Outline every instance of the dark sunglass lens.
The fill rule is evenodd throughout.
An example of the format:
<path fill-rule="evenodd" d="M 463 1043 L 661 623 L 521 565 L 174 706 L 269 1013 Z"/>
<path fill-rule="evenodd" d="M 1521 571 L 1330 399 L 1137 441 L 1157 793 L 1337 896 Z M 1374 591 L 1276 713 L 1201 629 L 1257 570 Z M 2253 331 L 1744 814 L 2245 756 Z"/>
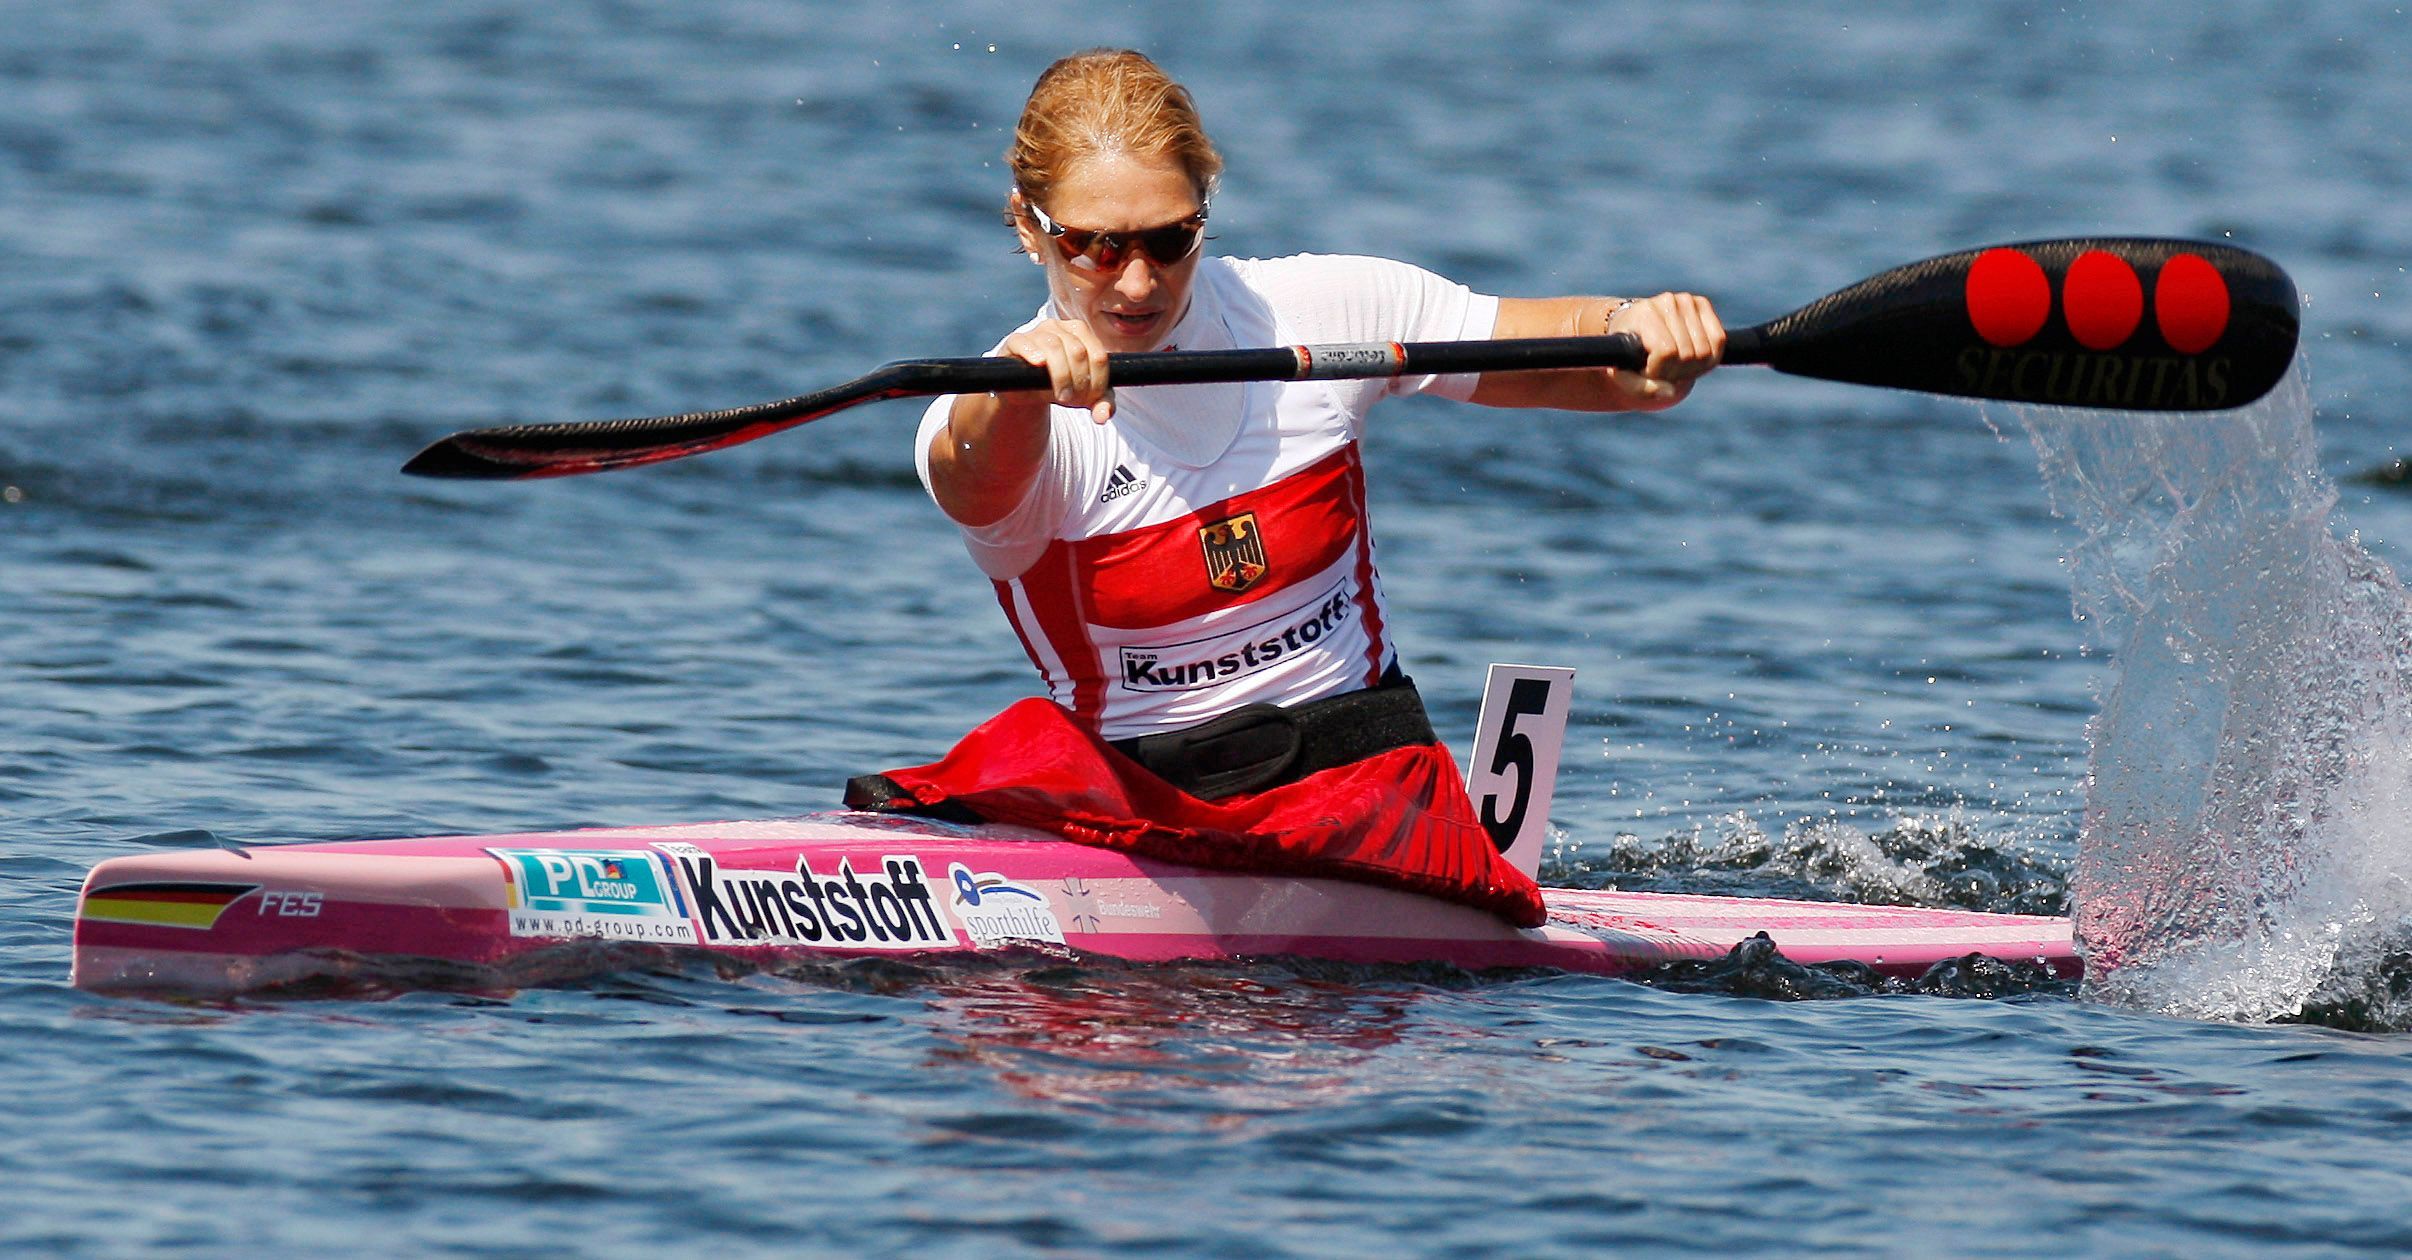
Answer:
<path fill-rule="evenodd" d="M 1059 223 L 1043 223 L 1067 261 L 1084 261 L 1098 270 L 1119 270 L 1135 247 L 1163 266 L 1179 262 L 1193 251 L 1204 226 L 1196 219 L 1128 234 L 1070 227 Z"/>
<path fill-rule="evenodd" d="M 1169 265 L 1185 258 L 1194 246 L 1200 227 L 1191 223 L 1181 223 L 1153 229 L 1139 234 L 1138 243 L 1157 263 Z"/>

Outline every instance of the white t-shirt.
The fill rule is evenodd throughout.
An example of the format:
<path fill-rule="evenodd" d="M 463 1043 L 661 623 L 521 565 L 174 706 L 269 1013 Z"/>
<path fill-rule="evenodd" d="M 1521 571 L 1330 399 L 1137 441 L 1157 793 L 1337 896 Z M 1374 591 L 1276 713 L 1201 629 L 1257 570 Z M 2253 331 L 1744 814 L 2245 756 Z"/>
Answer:
<path fill-rule="evenodd" d="M 1295 703 L 1370 686 L 1394 659 L 1373 558 L 1357 444 L 1364 415 L 1381 397 L 1418 392 L 1467 399 L 1477 376 L 1159 386 L 1117 391 L 1114 420 L 1100 427 L 1085 409 L 1052 408 L 1049 449 L 1029 496 L 1000 522 L 962 530 L 973 558 L 995 582 L 1001 604 L 1056 699 L 1112 739 L 1186 728 L 1252 702 Z M 1371 258 L 1306 255 L 1276 260 L 1201 260 L 1188 311 L 1159 349 L 1196 350 L 1288 345 L 1489 338 L 1499 303 L 1411 265 Z M 954 400 L 935 399 L 916 436 L 916 466 L 929 485 L 928 451 Z"/>

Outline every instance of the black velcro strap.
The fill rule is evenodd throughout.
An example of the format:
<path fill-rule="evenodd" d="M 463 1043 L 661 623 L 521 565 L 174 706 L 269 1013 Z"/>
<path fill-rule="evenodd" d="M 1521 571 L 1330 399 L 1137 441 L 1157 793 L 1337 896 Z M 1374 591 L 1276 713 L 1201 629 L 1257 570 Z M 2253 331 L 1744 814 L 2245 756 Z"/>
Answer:
<path fill-rule="evenodd" d="M 1305 741 L 1294 714 L 1278 705 L 1251 704 L 1187 730 L 1115 741 L 1114 746 L 1165 781 L 1202 800 L 1212 800 L 1253 791 L 1293 779 Z"/>
<path fill-rule="evenodd" d="M 1298 708 L 1305 746 L 1300 757 L 1299 777 L 1330 767 L 1349 764 L 1398 747 L 1438 742 L 1414 684 L 1402 674 L 1376 687 L 1316 701 Z"/>
<path fill-rule="evenodd" d="M 1174 786 L 1205 801 L 1260 791 L 1399 747 L 1437 741 L 1413 683 L 1394 666 L 1376 687 L 1293 706 L 1254 704 L 1187 730 L 1112 742 L 1117 749 Z"/>

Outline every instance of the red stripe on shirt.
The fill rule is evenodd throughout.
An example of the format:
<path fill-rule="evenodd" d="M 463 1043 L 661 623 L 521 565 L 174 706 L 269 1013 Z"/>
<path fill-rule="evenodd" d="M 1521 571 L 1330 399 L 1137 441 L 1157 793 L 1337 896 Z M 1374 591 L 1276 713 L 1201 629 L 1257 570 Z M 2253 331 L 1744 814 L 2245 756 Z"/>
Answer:
<path fill-rule="evenodd" d="M 1032 650 L 1030 628 L 1020 623 L 1012 596 L 1012 585 L 1020 584 L 1039 624 L 1036 628 L 1070 676 L 1073 711 L 1094 730 L 1102 719 L 1106 680 L 1100 651 L 1088 636 L 1077 559 L 1070 545 L 1060 540 L 1051 544 L 1034 565 L 1011 583 L 997 582 L 999 599 L 1033 661 L 1045 675 L 1047 669 L 1039 653 Z"/>
<path fill-rule="evenodd" d="M 1358 522 L 1356 579 L 1365 614 L 1365 628 L 1369 658 L 1365 686 L 1372 687 L 1380 681 L 1384 667 L 1385 628 L 1377 588 L 1366 481 L 1355 443 L 1351 443 L 1341 452 L 1347 457 L 1349 468 L 1348 484 L 1352 498 L 1352 508 Z"/>
<path fill-rule="evenodd" d="M 1257 601 L 1327 569 L 1355 545 L 1363 556 L 1363 475 L 1352 443 L 1267 487 L 1228 498 L 1163 523 L 1072 542 L 1078 557 L 1077 578 L 1095 624 L 1117 628 L 1154 628 L 1191 620 L 1216 610 Z M 1210 585 L 1200 530 L 1243 513 L 1255 514 L 1269 571 L 1246 590 L 1231 592 Z M 1371 571 L 1369 554 L 1360 566 L 1360 576 Z"/>

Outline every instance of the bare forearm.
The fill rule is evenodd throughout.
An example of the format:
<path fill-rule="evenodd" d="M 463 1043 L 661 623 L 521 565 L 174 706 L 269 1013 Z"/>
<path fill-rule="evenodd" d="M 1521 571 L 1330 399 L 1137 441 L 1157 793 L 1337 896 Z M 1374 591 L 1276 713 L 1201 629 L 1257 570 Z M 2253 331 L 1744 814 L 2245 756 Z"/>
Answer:
<path fill-rule="evenodd" d="M 1709 300 L 1693 294 L 1665 293 L 1638 299 L 1591 297 L 1502 300 L 1493 333 L 1494 339 L 1601 335 L 1608 332 L 1629 333 L 1641 338 L 1648 360 L 1640 371 L 1618 369 L 1486 374 L 1472 396 L 1473 401 L 1499 407 L 1535 407 L 1600 412 L 1665 409 L 1685 399 L 1697 378 L 1714 368 L 1724 352 L 1726 334 Z"/>
<path fill-rule="evenodd" d="M 1096 423 L 1107 423 L 1113 415 L 1108 352 L 1095 331 L 1079 321 L 1045 320 L 1009 335 L 1000 348 L 1004 355 L 1048 368 L 1051 393 L 1025 392 L 959 395 L 951 402 L 948 422 L 932 440 L 930 459 L 932 489 L 943 510 L 959 524 L 975 527 L 1000 521 L 1024 501 L 1045 460 L 1049 441 L 1052 404 L 1087 409 Z"/>
<path fill-rule="evenodd" d="M 1613 388 L 1604 372 L 1586 369 L 1561 371 L 1494 373 L 1484 375 L 1472 396 L 1472 401 L 1489 406 L 1512 408 L 1544 408 L 1579 411 L 1622 411 L 1633 408 L 1627 392 Z M 1609 316 L 1622 300 L 1614 297 L 1569 297 L 1550 299 L 1502 299 L 1492 338 L 1496 340 L 1602 335 Z"/>
<path fill-rule="evenodd" d="M 958 395 L 951 405 L 948 423 L 932 436 L 929 454 L 932 489 L 939 504 L 951 519 L 968 526 L 988 525 L 1004 517 L 1025 499 L 1047 453 L 1050 417 L 1047 395 L 1034 393 Z"/>

